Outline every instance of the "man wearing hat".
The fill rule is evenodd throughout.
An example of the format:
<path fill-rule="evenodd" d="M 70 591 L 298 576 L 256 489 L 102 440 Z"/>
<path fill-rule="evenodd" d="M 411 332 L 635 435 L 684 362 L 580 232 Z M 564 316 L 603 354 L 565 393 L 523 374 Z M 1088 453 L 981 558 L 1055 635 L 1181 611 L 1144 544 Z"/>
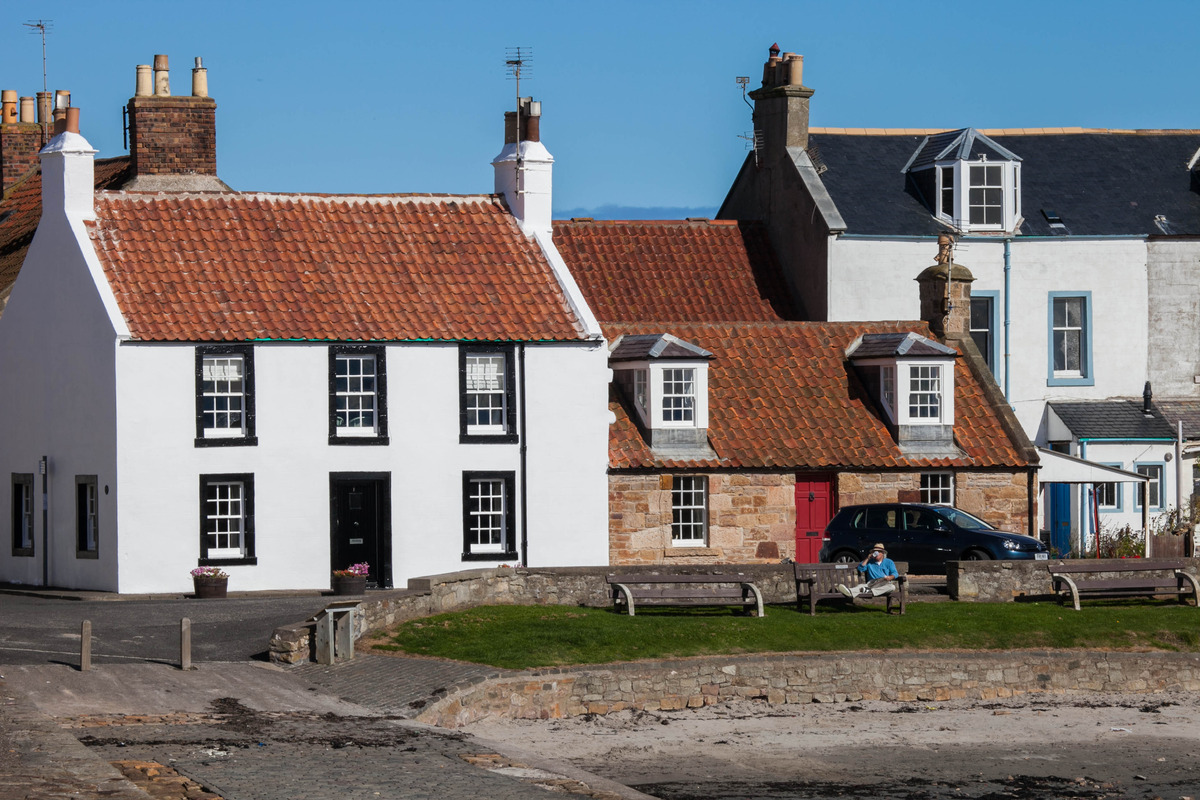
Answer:
<path fill-rule="evenodd" d="M 895 564 L 887 555 L 887 551 L 882 543 L 876 543 L 865 560 L 857 566 L 858 572 L 867 574 L 867 582 L 857 588 L 857 593 L 843 584 L 837 584 L 837 590 L 848 598 L 860 597 L 865 598 L 880 596 L 893 592 L 897 587 L 895 581 L 898 577 L 898 571 Z"/>

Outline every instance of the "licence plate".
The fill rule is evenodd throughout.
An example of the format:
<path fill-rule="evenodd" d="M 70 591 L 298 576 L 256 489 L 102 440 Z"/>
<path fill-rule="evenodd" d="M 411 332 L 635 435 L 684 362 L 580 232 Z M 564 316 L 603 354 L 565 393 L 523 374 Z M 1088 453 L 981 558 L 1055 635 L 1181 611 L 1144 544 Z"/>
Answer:
<path fill-rule="evenodd" d="M 1050 554 L 1046 553 L 1041 552 L 1035 553 L 1034 560 L 1048 560 Z"/>

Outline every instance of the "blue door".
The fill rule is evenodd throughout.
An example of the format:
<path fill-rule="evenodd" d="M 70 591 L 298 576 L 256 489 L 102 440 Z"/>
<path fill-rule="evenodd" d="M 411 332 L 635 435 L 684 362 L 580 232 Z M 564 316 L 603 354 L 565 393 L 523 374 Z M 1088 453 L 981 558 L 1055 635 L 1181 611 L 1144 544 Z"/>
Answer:
<path fill-rule="evenodd" d="M 1048 510 L 1047 517 L 1050 530 L 1050 548 L 1060 557 L 1064 557 L 1071 551 L 1070 532 L 1071 510 L 1071 501 L 1070 484 L 1064 483 L 1047 483 Z"/>

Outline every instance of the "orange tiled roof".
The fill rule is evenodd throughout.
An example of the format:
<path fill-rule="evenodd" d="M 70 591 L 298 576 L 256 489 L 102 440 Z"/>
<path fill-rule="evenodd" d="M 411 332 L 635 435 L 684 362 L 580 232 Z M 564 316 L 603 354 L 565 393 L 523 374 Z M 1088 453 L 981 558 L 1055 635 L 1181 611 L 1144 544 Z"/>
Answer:
<path fill-rule="evenodd" d="M 146 194 L 117 192 L 96 194 L 97 219 L 88 229 L 124 316 L 135 338 L 160 341 L 341 340 L 578 340 L 585 335 L 538 244 L 525 237 L 499 198 L 492 196 L 339 196 L 255 194 Z"/>
<path fill-rule="evenodd" d="M 1010 467 L 1027 465 L 1002 427 L 979 382 L 961 357 L 955 371 L 955 442 L 965 455 L 960 458 L 911 458 L 902 454 L 843 353 L 860 334 L 871 332 L 914 331 L 928 337 L 928 327 L 918 322 L 834 323 L 786 322 L 750 324 L 673 324 L 665 331 L 713 352 L 709 367 L 709 442 L 718 459 L 678 461 L 660 458 L 646 444 L 616 390 L 609 401 L 618 421 L 610 427 L 610 467 L 614 469 L 661 468 L 760 468 L 793 469 L 859 468 Z M 611 341 L 621 334 L 663 332 L 660 324 L 605 324 L 605 334 Z"/>
<path fill-rule="evenodd" d="M 41 175 L 39 167 L 12 187 L 0 204 L 0 298 L 5 296 L 16 279 L 40 219 L 41 211 Z M 129 157 L 96 160 L 94 168 L 96 188 L 103 189 L 119 185 L 125 180 L 129 165 Z"/>
<path fill-rule="evenodd" d="M 554 242 L 599 321 L 679 321 L 716 322 L 729 320 L 772 321 L 797 318 L 764 228 L 760 223 L 705 221 L 587 221 L 555 222 Z"/>

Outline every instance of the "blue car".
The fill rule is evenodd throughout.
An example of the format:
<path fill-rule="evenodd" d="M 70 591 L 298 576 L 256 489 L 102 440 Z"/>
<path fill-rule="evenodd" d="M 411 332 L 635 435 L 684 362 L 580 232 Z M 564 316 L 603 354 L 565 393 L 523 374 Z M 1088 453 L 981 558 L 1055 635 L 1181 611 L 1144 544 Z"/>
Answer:
<path fill-rule="evenodd" d="M 967 512 L 947 506 L 907 503 L 887 503 L 848 506 L 841 509 L 825 529 L 824 542 L 819 557 L 822 562 L 861 562 L 875 543 L 884 543 L 892 560 L 908 562 L 908 571 L 913 574 L 946 574 L 946 561 L 967 560 L 1048 560 L 1048 549 L 1040 540 L 1026 535 L 1001 531 Z"/>

